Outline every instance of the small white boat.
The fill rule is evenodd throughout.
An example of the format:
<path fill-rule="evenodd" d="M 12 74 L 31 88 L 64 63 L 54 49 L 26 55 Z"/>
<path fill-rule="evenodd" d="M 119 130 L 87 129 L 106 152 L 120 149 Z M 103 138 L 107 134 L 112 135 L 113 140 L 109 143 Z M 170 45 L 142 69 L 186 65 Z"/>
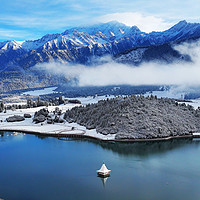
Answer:
<path fill-rule="evenodd" d="M 103 163 L 100 169 L 98 170 L 97 171 L 97 175 L 103 177 L 111 176 L 110 175 L 111 170 L 108 170 L 104 162 Z"/>

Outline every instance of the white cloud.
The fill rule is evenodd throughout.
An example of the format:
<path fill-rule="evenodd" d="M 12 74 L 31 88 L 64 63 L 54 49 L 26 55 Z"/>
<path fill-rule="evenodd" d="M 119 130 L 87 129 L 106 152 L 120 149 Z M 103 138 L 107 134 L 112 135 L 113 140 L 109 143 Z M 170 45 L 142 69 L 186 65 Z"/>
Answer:
<path fill-rule="evenodd" d="M 30 36 L 30 34 L 25 31 L 21 30 L 14 30 L 4 29 L 0 29 L 0 39 L 5 39 L 16 38 L 21 39 L 27 37 L 25 38 L 29 38 Z"/>
<path fill-rule="evenodd" d="M 106 22 L 114 20 L 121 22 L 129 26 L 133 26 L 135 25 L 139 27 L 140 29 L 141 30 L 148 33 L 148 32 L 155 31 L 162 31 L 167 29 L 171 27 L 172 25 L 171 23 L 167 22 L 163 19 L 161 17 L 150 15 L 148 15 L 136 12 L 125 12 L 121 13 L 117 13 L 107 14 L 97 18 L 99 19 L 97 20 L 104 22 Z"/>
<path fill-rule="evenodd" d="M 0 17 L 0 20 L 10 25 L 15 25 L 28 28 L 42 28 L 43 30 L 47 29 L 56 29 L 63 28 L 69 26 L 73 24 L 73 22 L 78 25 L 78 20 L 80 25 L 81 21 L 84 25 L 85 21 L 85 20 L 89 20 L 85 16 L 80 14 L 78 15 L 65 16 L 61 16 L 58 18 L 52 16 L 56 13 L 49 13 L 51 12 L 44 13 L 36 12 L 34 16 L 29 16 L 28 18 L 24 16 L 16 16 Z M 103 16 L 92 19 L 85 24 L 92 24 L 92 20 L 94 22 L 98 21 L 102 22 L 106 22 L 115 20 L 123 23 L 129 26 L 134 26 L 134 25 L 138 26 L 141 30 L 145 32 L 158 31 L 162 31 L 167 29 L 171 27 L 173 24 L 165 22 L 162 18 L 150 15 L 145 15 L 140 13 L 127 12 L 123 13 L 116 13 L 104 15 Z M 73 5 L 78 9 L 79 9 L 78 5 Z"/>
<path fill-rule="evenodd" d="M 186 64 L 184 65 L 167 65 L 165 66 L 153 63 L 144 64 L 143 66 L 139 67 L 135 67 L 129 66 L 122 64 L 112 62 L 106 64 L 95 67 L 88 67 L 80 65 L 74 66 L 60 64 L 56 63 L 52 63 L 44 64 L 40 66 L 44 69 L 56 72 L 62 74 L 65 72 L 66 78 L 77 78 L 79 81 L 79 86 L 93 86 L 116 85 L 126 84 L 135 85 L 179 85 L 183 84 L 190 85 L 200 85 L 199 75 L 200 73 L 200 67 L 196 65 L 190 66 Z"/>
<path fill-rule="evenodd" d="M 187 52 L 192 58 L 194 62 L 192 63 L 169 64 L 167 65 L 155 63 L 146 63 L 139 67 L 135 67 L 123 64 L 117 63 L 108 59 L 107 63 L 97 66 L 89 67 L 82 65 L 73 65 L 57 63 L 47 63 L 36 66 L 54 73 L 65 74 L 66 78 L 75 78 L 79 80 L 79 86 L 92 86 L 115 85 L 121 84 L 140 85 L 176 85 L 199 86 L 200 82 L 199 76 L 200 72 L 200 53 L 199 55 L 200 47 L 200 42 L 197 42 L 191 45 L 186 44 L 175 47 L 182 52 Z"/>

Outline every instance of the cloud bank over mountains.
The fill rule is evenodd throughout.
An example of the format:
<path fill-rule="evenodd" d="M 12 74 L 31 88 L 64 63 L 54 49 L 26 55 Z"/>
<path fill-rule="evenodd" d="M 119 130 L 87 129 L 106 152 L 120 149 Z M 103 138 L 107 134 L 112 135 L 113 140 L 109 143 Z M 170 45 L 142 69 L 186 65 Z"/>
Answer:
<path fill-rule="evenodd" d="M 199 76 L 200 72 L 200 41 L 189 44 L 190 43 L 186 43 L 173 47 L 177 50 L 182 53 L 190 55 L 192 62 L 184 62 L 169 64 L 158 63 L 154 62 L 144 63 L 139 67 L 118 63 L 114 61 L 109 57 L 105 57 L 100 60 L 104 59 L 102 64 L 95 66 L 75 65 L 64 63 L 59 63 L 55 62 L 47 63 L 40 64 L 34 67 L 53 73 L 63 75 L 68 79 L 78 79 L 78 86 L 93 86 L 116 85 L 124 84 L 135 85 L 167 85 L 196 86 L 200 85 L 200 80 Z"/>

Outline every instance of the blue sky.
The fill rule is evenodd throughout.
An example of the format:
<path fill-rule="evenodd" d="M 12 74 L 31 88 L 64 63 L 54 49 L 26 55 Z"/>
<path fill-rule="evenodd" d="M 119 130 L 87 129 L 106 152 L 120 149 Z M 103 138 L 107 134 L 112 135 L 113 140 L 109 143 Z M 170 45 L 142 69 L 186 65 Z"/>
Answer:
<path fill-rule="evenodd" d="M 200 22 L 200 16 L 199 12 L 200 8 L 200 4 L 199 0 L 169 0 L 165 1 L 159 0 L 108 0 L 104 1 L 100 0 L 43 0 L 34 0 L 30 1 L 26 0 L 1 0 L 0 3 L 1 7 L 0 18 L 0 41 L 7 40 L 22 40 L 37 39 L 48 33 L 61 33 L 69 27 L 91 24 L 116 20 L 120 21 L 130 26 L 136 25 L 143 31 L 149 32 L 154 30 L 159 31 L 164 30 L 181 20 L 186 20 L 189 22 Z"/>

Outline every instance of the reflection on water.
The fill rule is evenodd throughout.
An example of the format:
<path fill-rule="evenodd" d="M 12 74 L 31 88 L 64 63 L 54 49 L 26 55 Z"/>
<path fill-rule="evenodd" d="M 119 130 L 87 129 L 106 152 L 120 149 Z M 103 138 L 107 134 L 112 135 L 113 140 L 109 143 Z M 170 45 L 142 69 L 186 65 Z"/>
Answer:
<path fill-rule="evenodd" d="M 109 150 L 120 155 L 127 156 L 137 155 L 142 157 L 143 156 L 145 157 L 149 155 L 156 154 L 160 154 L 190 145 L 191 146 L 199 146 L 200 144 L 200 140 L 195 140 L 191 138 L 182 138 L 180 139 L 174 139 L 165 141 L 161 141 L 141 142 L 115 142 L 108 142 L 93 140 L 88 140 L 91 142 L 102 147 L 104 149 Z"/>
<path fill-rule="evenodd" d="M 8 141 L 12 138 L 14 137 L 18 140 L 23 138 L 22 137 L 26 134 L 25 133 L 11 132 L 6 132 L 0 131 L 0 142 L 3 142 Z M 16 137 L 17 136 L 19 137 Z"/>
<path fill-rule="evenodd" d="M 106 182 L 109 177 L 103 177 L 105 178 L 101 177 L 97 177 L 100 179 L 101 179 L 104 189 L 106 185 Z"/>
<path fill-rule="evenodd" d="M 143 156 L 145 157 L 149 155 L 156 154 L 160 154 L 177 149 L 182 148 L 189 145 L 194 147 L 195 145 L 196 147 L 200 145 L 200 139 L 184 138 L 167 140 L 165 141 L 158 141 L 138 142 L 110 142 L 100 141 L 92 139 L 88 139 L 68 138 L 55 138 L 55 140 L 59 140 L 68 142 L 71 141 L 78 143 L 86 142 L 87 143 L 92 143 L 98 146 L 100 146 L 104 149 L 109 150 L 120 155 L 126 156 L 130 156 L 135 155 L 142 157 Z M 1 140 L 0 141 L 6 141 L 2 139 L 5 138 L 9 136 L 19 136 L 26 135 L 22 133 L 14 134 L 16 133 L 6 132 L 2 132 L 1 130 L 0 134 Z M 48 140 L 49 137 L 47 137 L 39 135 L 34 135 L 39 139 L 44 140 Z"/>
<path fill-rule="evenodd" d="M 2 132 L 4 131 L 0 132 L 0 137 L 3 137 L 4 136 L 4 132 Z"/>

